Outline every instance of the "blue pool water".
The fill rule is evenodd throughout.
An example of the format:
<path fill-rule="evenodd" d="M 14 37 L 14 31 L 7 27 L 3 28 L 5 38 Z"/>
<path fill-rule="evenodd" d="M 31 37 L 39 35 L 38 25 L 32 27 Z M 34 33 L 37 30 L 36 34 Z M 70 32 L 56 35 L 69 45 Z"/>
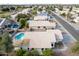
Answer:
<path fill-rule="evenodd" d="M 16 40 L 22 40 L 24 37 L 24 33 L 21 33 L 16 36 L 15 37 Z"/>

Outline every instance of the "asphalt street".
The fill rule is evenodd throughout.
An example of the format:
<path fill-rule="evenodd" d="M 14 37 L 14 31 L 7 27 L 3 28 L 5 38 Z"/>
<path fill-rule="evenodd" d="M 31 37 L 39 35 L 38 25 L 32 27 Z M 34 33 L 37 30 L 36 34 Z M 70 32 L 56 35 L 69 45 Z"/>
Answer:
<path fill-rule="evenodd" d="M 56 19 L 67 31 L 77 40 L 79 40 L 79 32 L 72 27 L 74 26 L 72 26 L 68 23 L 65 21 L 64 20 L 66 19 L 63 19 L 58 15 L 54 13 L 52 13 L 52 14 Z"/>

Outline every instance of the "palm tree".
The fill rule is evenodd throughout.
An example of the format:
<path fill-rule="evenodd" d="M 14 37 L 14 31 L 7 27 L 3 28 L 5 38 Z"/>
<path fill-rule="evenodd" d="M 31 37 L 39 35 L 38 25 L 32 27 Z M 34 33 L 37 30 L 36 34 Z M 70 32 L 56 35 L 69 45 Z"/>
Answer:
<path fill-rule="evenodd" d="M 26 25 L 26 20 L 23 18 L 20 19 L 21 28 L 24 28 Z"/>
<path fill-rule="evenodd" d="M 21 28 L 29 28 L 29 25 L 27 21 L 29 20 L 25 18 L 20 18 L 19 23 L 20 21 Z"/>

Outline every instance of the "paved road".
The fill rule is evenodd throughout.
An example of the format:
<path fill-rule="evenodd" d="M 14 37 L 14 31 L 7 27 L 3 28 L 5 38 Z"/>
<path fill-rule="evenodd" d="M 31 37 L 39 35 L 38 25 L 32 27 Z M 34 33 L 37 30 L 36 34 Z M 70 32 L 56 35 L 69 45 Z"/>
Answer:
<path fill-rule="evenodd" d="M 74 29 L 70 24 L 65 21 L 60 17 L 57 15 L 53 13 L 52 14 L 56 19 L 67 31 L 77 40 L 79 40 L 79 32 Z"/>

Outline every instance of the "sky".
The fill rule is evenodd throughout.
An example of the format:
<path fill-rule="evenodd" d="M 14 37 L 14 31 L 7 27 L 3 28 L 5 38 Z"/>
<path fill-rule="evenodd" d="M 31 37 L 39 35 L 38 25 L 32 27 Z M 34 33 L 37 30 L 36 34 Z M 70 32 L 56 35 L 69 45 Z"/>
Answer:
<path fill-rule="evenodd" d="M 0 0 L 0 5 L 3 4 L 79 4 L 79 0 Z"/>

